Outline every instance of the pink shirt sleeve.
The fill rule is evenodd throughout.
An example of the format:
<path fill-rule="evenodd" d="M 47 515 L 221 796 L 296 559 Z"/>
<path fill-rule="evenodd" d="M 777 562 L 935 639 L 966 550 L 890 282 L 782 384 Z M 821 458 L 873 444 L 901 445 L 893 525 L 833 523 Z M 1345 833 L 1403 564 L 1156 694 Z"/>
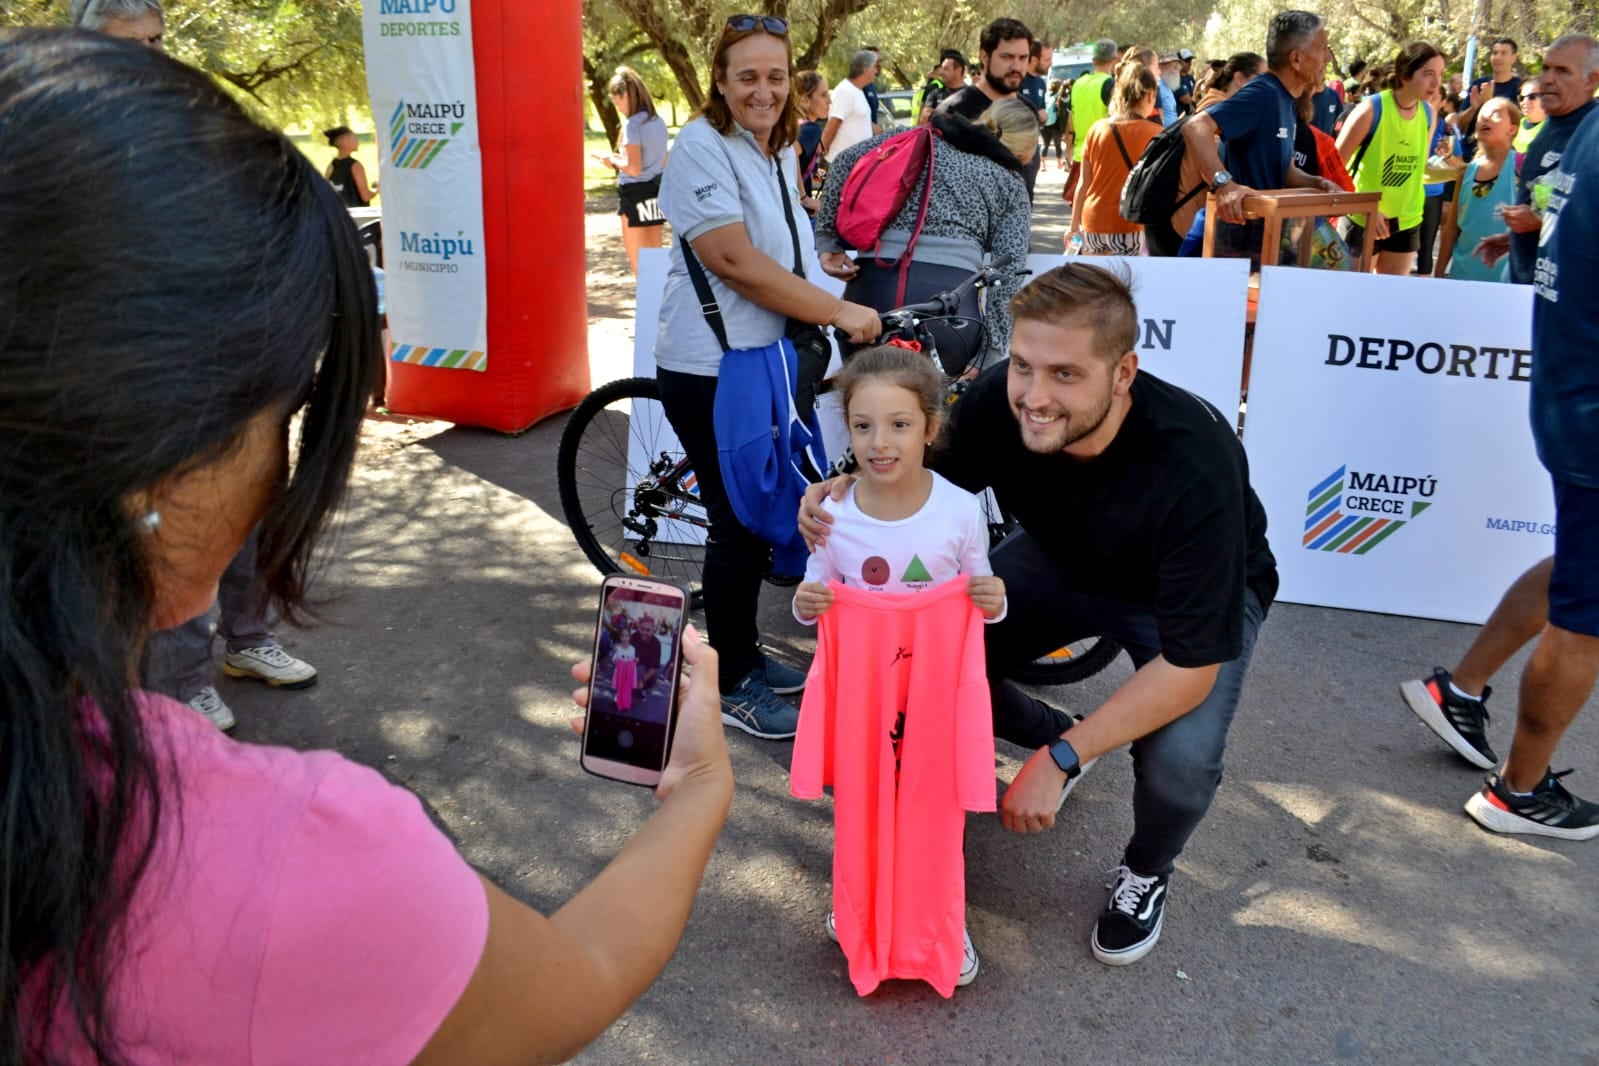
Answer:
<path fill-rule="evenodd" d="M 458 1000 L 481 958 L 487 934 L 487 902 L 483 884 L 442 832 L 431 823 L 415 796 L 395 786 L 373 770 L 333 757 L 285 845 L 267 911 L 268 925 L 250 1029 L 254 1063 L 403 1063 L 415 1058 Z"/>

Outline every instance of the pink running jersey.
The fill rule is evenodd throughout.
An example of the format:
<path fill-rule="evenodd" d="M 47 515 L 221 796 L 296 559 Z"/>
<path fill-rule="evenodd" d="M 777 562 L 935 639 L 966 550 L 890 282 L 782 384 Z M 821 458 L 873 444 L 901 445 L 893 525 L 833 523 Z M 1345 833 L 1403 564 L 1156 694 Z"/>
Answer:
<path fill-rule="evenodd" d="M 985 668 L 982 615 L 969 598 L 964 576 L 922 593 L 872 594 L 831 581 L 835 602 L 820 618 L 817 651 L 808 676 L 791 766 L 791 792 L 798 798 L 819 798 L 825 785 L 834 787 L 835 833 L 833 896 L 837 932 L 858 994 L 867 996 L 886 978 L 922 979 L 946 997 L 952 996 L 963 959 L 965 908 L 963 837 L 965 811 L 995 811 L 994 741 Z"/>

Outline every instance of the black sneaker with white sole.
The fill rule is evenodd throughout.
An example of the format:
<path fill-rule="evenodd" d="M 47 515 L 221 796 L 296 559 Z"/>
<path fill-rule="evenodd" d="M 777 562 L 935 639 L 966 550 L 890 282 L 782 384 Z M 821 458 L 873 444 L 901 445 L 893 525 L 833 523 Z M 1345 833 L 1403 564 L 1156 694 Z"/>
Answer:
<path fill-rule="evenodd" d="M 1465 812 L 1482 827 L 1498 833 L 1534 835 L 1573 840 L 1587 840 L 1599 836 L 1599 805 L 1574 796 L 1558 782 L 1572 770 L 1557 772 L 1547 771 L 1543 780 L 1527 795 L 1521 797 L 1510 790 L 1498 772 L 1489 774 L 1482 789 L 1465 803 Z"/>
<path fill-rule="evenodd" d="M 1117 878 L 1111 887 L 1106 909 L 1097 920 L 1091 940 L 1093 956 L 1105 965 L 1128 965 L 1144 957 L 1156 944 L 1161 934 L 1169 875 L 1141 876 L 1123 864 L 1110 871 Z"/>
<path fill-rule="evenodd" d="M 1492 691 L 1491 687 L 1485 686 L 1481 697 L 1475 699 L 1463 698 L 1452 690 L 1450 672 L 1435 667 L 1432 677 L 1402 682 L 1400 686 L 1402 698 L 1416 716 L 1464 759 L 1480 769 L 1493 769 L 1500 761 L 1489 745 L 1486 735 L 1486 724 L 1489 717 L 1485 704 Z"/>

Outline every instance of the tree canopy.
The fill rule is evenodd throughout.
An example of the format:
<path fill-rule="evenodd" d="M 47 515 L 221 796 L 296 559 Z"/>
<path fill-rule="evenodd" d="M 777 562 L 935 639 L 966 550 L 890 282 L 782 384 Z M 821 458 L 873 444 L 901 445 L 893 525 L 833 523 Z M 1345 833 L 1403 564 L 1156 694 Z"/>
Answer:
<path fill-rule="evenodd" d="M 618 64 L 637 68 L 657 96 L 692 109 L 701 105 L 708 87 L 708 54 L 728 13 L 752 10 L 784 17 L 790 22 L 797 69 L 820 69 L 832 83 L 843 76 L 850 54 L 867 45 L 881 48 L 885 80 L 907 88 L 918 84 L 944 47 L 960 48 L 975 65 L 979 30 L 998 13 L 1021 19 L 1041 39 L 1058 47 L 1108 37 L 1122 44 L 1145 44 L 1164 52 L 1186 46 L 1205 56 L 1225 56 L 1238 50 L 1262 51 L 1269 16 L 1286 6 L 1276 0 L 1168 0 L 1160 5 L 1126 0 L 1014 0 L 1001 6 L 979 5 L 967 0 L 684 0 L 584 0 L 584 57 L 591 101 L 612 139 L 618 122 L 603 89 Z M 1458 63 L 1468 34 L 1509 35 L 1521 42 L 1524 61 L 1534 61 L 1540 48 L 1562 32 L 1592 32 L 1599 23 L 1599 0 L 1306 0 L 1305 6 L 1328 17 L 1330 37 L 1339 60 L 1387 57 L 1408 39 L 1427 38 Z"/>
<path fill-rule="evenodd" d="M 1168 0 L 1158 5 L 1126 0 L 1015 0 L 999 8 L 958 0 L 584 0 L 584 68 L 590 102 L 613 141 L 619 122 L 604 88 L 619 64 L 635 67 L 668 109 L 691 111 L 703 104 L 709 81 L 708 53 L 728 13 L 753 9 L 789 20 L 798 69 L 820 69 L 830 82 L 841 78 L 852 52 L 870 45 L 881 49 L 887 82 L 914 88 L 945 47 L 960 48 L 975 64 L 979 31 L 1000 10 L 1025 22 L 1038 37 L 1058 47 L 1105 37 L 1167 50 L 1187 46 L 1206 56 L 1263 48 L 1266 21 L 1283 5 L 1272 0 Z M 169 50 L 215 76 L 251 107 L 279 125 L 351 121 L 366 108 L 360 0 L 166 0 Z M 1532 61 L 1541 47 L 1563 32 L 1592 31 L 1599 22 L 1599 0 L 1308 0 L 1306 5 L 1326 15 L 1339 60 L 1384 57 L 1410 38 L 1426 38 L 1458 63 L 1468 34 L 1513 36 L 1521 43 L 1524 61 Z M 68 0 L 8 0 L 0 9 L 0 26 L 65 24 Z"/>
<path fill-rule="evenodd" d="M 331 122 L 367 108 L 360 0 L 165 0 L 167 48 L 173 55 L 213 75 L 249 107 L 279 125 Z M 68 18 L 68 0 L 9 0 L 0 10 L 0 26 L 65 25 Z"/>

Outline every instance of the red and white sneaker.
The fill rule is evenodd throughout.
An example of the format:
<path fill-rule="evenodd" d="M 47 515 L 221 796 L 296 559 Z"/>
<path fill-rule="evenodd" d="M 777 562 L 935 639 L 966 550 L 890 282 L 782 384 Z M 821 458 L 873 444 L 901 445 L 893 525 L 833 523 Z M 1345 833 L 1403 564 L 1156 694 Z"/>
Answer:
<path fill-rule="evenodd" d="M 1510 791 L 1497 771 L 1489 774 L 1482 789 L 1465 803 L 1465 812 L 1482 827 L 1498 833 L 1535 835 L 1572 840 L 1587 840 L 1599 836 L 1599 805 L 1575 797 L 1558 782 L 1572 770 L 1546 772 L 1545 777 L 1532 792 L 1524 796 L 1518 796 Z"/>

